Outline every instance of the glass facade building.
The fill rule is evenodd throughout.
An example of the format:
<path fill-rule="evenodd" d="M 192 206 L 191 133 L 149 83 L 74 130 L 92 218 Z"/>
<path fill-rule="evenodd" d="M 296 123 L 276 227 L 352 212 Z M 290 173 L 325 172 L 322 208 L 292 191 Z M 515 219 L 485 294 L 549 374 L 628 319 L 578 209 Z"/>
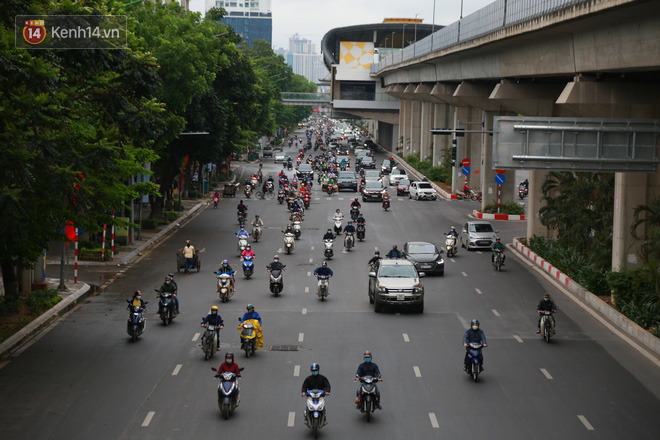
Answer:
<path fill-rule="evenodd" d="M 211 7 L 224 8 L 226 12 L 225 17 L 220 21 L 230 26 L 251 46 L 255 40 L 263 39 L 272 45 L 272 13 L 270 7 L 270 0 L 207 0 L 206 5 L 207 12 Z"/>

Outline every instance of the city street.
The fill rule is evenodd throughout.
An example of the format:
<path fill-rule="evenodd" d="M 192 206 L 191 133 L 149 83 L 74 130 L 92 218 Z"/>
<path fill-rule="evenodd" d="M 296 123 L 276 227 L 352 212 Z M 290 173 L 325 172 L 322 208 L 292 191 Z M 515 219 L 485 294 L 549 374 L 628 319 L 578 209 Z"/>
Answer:
<path fill-rule="evenodd" d="M 282 252 L 284 228 L 290 213 L 275 200 L 247 200 L 250 223 L 258 213 L 265 224 L 262 241 L 250 241 L 256 256 L 255 276 L 245 280 L 236 248 L 236 199 L 221 198 L 219 210 L 210 206 L 134 264 L 105 291 L 66 316 L 0 369 L 0 439 L 113 439 L 159 439 L 254 438 L 274 440 L 312 437 L 302 418 L 305 402 L 299 391 L 312 363 L 317 361 L 333 387 L 327 401 L 328 425 L 322 429 L 319 438 L 354 439 L 492 438 L 497 439 L 654 439 L 660 431 L 660 371 L 648 358 L 617 337 L 592 316 L 509 252 L 502 273 L 492 270 L 489 252 L 459 250 L 457 256 L 445 260 L 445 276 L 421 278 L 426 290 L 424 314 L 375 313 L 367 298 L 368 262 L 377 248 L 383 255 L 396 243 L 400 249 L 406 241 L 432 241 L 440 248 L 451 225 L 459 230 L 479 204 L 475 202 L 419 201 L 393 196 L 391 210 L 384 212 L 379 202 L 361 202 L 367 225 L 366 239 L 349 252 L 342 251 L 342 240 L 335 241 L 335 257 L 327 262 L 334 273 L 325 303 L 316 296 L 316 281 L 311 272 L 324 261 L 322 235 L 332 224 L 331 217 L 337 207 L 349 218 L 349 204 L 358 193 L 344 192 L 328 197 L 315 181 L 311 206 L 305 215 L 302 235 L 291 256 Z M 189 239 L 200 250 L 201 272 L 175 274 L 182 312 L 169 327 L 158 320 L 156 292 L 168 272 L 175 272 L 175 252 Z M 365 350 L 370 350 L 383 375 L 381 389 L 383 410 L 375 413 L 370 423 L 355 408 L 355 372 Z M 210 367 L 217 367 L 231 350 L 242 371 L 240 405 L 229 420 L 223 420 L 217 406 L 217 381 Z M 484 351 L 484 372 L 476 384 L 462 370 L 463 356 L 462 337 L 472 318 L 478 318 L 489 342 Z M 236 325 L 250 302 L 263 317 L 265 347 L 248 360 L 241 351 Z M 218 305 L 225 327 L 221 334 L 221 351 L 207 362 L 200 347 L 201 319 L 212 305 Z M 126 332 L 126 301 L 137 288 L 148 301 L 148 326 L 137 342 L 131 343 Z M 558 307 L 556 336 L 548 345 L 536 333 L 536 304 L 548 290 Z M 219 302 L 213 272 L 225 258 L 236 271 L 236 293 L 226 305 Z M 266 266 L 276 253 L 286 265 L 283 294 L 276 298 L 269 292 Z M 504 244 L 525 233 L 525 222 L 493 222 Z M 263 172 L 276 177 L 281 167 L 266 158 Z M 246 164 L 242 178 L 257 170 L 257 164 Z M 376 154 L 377 167 L 386 156 Z"/>

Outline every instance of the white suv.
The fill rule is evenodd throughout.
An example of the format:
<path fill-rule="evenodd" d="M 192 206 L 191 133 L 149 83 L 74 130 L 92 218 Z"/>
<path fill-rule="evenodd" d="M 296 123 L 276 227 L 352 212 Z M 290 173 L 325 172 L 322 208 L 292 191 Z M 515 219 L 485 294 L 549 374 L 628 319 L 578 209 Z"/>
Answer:
<path fill-rule="evenodd" d="M 410 183 L 409 190 L 409 199 L 422 200 L 427 199 L 432 200 L 437 200 L 437 195 L 435 191 L 430 182 L 419 181 L 415 181 Z"/>

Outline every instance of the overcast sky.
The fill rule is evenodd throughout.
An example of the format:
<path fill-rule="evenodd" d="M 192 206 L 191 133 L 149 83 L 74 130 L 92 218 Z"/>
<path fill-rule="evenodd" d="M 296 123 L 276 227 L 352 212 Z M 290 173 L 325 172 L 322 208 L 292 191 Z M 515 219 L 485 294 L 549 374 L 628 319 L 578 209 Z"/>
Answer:
<path fill-rule="evenodd" d="M 312 41 L 316 46 L 316 51 L 320 54 L 320 43 L 325 33 L 334 28 L 360 24 L 381 23 L 384 18 L 421 18 L 425 24 L 432 24 L 434 0 L 270 0 L 273 17 L 273 47 L 288 49 L 289 38 L 295 33 Z M 436 11 L 435 16 L 435 24 L 446 25 L 458 20 L 460 16 L 461 0 L 435 0 Z M 463 17 L 495 1 L 493 0 L 463 0 Z M 204 12 L 205 0 L 190 0 L 190 10 Z"/>

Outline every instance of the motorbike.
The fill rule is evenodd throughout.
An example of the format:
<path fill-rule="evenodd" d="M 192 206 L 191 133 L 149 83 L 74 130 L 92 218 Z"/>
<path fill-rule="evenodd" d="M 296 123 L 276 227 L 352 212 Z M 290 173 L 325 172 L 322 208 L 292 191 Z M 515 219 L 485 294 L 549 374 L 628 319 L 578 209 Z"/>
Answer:
<path fill-rule="evenodd" d="M 327 239 L 323 241 L 324 243 L 324 254 L 325 258 L 330 259 L 333 257 L 334 253 L 333 247 L 334 241 L 335 240 Z"/>
<path fill-rule="evenodd" d="M 206 329 L 202 337 L 201 343 L 201 347 L 205 355 L 205 360 L 207 360 L 214 356 L 216 351 L 219 344 L 218 336 L 216 332 L 216 326 L 211 324 L 205 325 Z"/>
<path fill-rule="evenodd" d="M 250 198 L 252 191 L 252 185 L 250 184 L 245 184 L 244 187 L 244 193 L 246 198 Z"/>
<path fill-rule="evenodd" d="M 349 252 L 354 245 L 355 238 L 353 233 L 346 233 L 344 242 L 344 246 L 348 252 Z"/>
<path fill-rule="evenodd" d="M 213 197 L 214 210 L 215 209 L 217 209 L 219 201 L 219 197 L 215 196 L 217 197 Z"/>
<path fill-rule="evenodd" d="M 306 398 L 305 425 L 313 431 L 314 438 L 318 438 L 318 431 L 326 424 L 325 417 L 325 391 L 316 389 L 312 390 L 307 390 L 306 394 Z"/>
<path fill-rule="evenodd" d="M 284 236 L 284 248 L 287 254 L 291 254 L 294 250 L 295 246 L 295 234 L 291 233 L 285 233 Z"/>
<path fill-rule="evenodd" d="M 237 247 L 237 251 L 239 255 L 245 250 L 248 244 L 247 238 L 246 238 L 243 236 L 239 237 L 238 238 Z"/>
<path fill-rule="evenodd" d="M 225 273 L 220 273 L 214 272 L 217 276 L 217 292 L 219 293 L 219 297 L 222 303 L 228 302 L 228 299 L 232 297 L 234 292 L 231 283 L 232 275 Z"/>
<path fill-rule="evenodd" d="M 252 236 L 256 243 L 262 236 L 262 230 L 261 226 L 257 226 L 254 226 L 252 232 Z"/>
<path fill-rule="evenodd" d="M 336 235 L 340 234 L 342 230 L 342 220 L 340 219 L 334 219 L 334 230 Z"/>
<path fill-rule="evenodd" d="M 259 179 L 256 177 L 252 177 L 250 183 L 250 184 L 252 188 L 256 188 L 259 182 Z"/>
<path fill-rule="evenodd" d="M 360 412 L 366 414 L 367 422 L 370 422 L 371 414 L 374 413 L 377 408 L 377 382 L 382 380 L 379 378 L 368 376 L 358 377 L 361 384 L 359 393 L 360 397 L 360 402 L 357 407 Z"/>
<path fill-rule="evenodd" d="M 283 279 L 282 270 L 276 269 L 270 270 L 270 281 L 269 286 L 270 290 L 275 296 L 279 296 L 279 294 L 283 289 Z"/>
<path fill-rule="evenodd" d="M 521 183 L 518 187 L 518 194 L 520 199 L 524 199 L 528 194 L 528 188 Z"/>
<path fill-rule="evenodd" d="M 541 335 L 549 344 L 551 336 L 555 334 L 554 325 L 554 320 L 552 317 L 552 311 L 542 311 L 543 315 L 541 318 L 540 327 Z"/>
<path fill-rule="evenodd" d="M 503 252 L 500 250 L 493 250 L 494 254 L 493 266 L 495 270 L 500 271 L 503 264 Z"/>
<path fill-rule="evenodd" d="M 162 321 L 165 326 L 172 322 L 175 316 L 175 303 L 173 293 L 169 292 L 161 292 L 157 289 L 153 289 L 158 293 L 157 297 L 159 298 L 159 306 L 158 313 Z"/>
<path fill-rule="evenodd" d="M 328 182 L 326 191 L 328 196 L 331 196 L 333 194 L 334 190 L 334 185 L 329 183 Z"/>
<path fill-rule="evenodd" d="M 310 205 L 311 198 L 309 194 L 310 193 L 305 193 L 305 194 L 303 197 L 303 204 L 305 209 L 308 209 Z"/>
<path fill-rule="evenodd" d="M 146 320 L 143 315 L 144 307 L 137 306 L 133 306 L 131 300 L 126 300 L 130 307 L 130 311 L 127 324 L 127 332 L 133 342 L 137 341 L 137 339 L 144 331 L 146 327 Z M 143 300 L 143 304 L 145 307 L 148 302 Z"/>
<path fill-rule="evenodd" d="M 480 365 L 483 363 L 482 344 L 473 342 L 468 344 L 468 347 L 466 347 L 468 360 L 469 365 L 466 365 L 466 370 L 467 374 L 473 378 L 474 382 L 478 382 L 478 377 L 480 373 Z"/>
<path fill-rule="evenodd" d="M 390 200 L 388 197 L 384 197 L 383 199 L 382 206 L 385 211 L 387 211 L 390 207 Z"/>
<path fill-rule="evenodd" d="M 365 236 L 366 228 L 364 224 L 365 223 L 358 223 L 356 228 L 357 238 L 361 241 L 365 239 Z"/>
<path fill-rule="evenodd" d="M 285 194 L 284 190 L 281 189 L 278 191 L 277 200 L 279 204 L 283 204 L 283 203 L 285 199 Z"/>
<path fill-rule="evenodd" d="M 239 224 L 244 224 L 247 219 L 247 212 L 239 211 L 237 211 L 237 219 Z"/>
<path fill-rule="evenodd" d="M 253 319 L 242 322 L 240 317 L 238 317 L 239 323 L 238 329 L 241 342 L 241 350 L 245 350 L 246 357 L 249 357 L 254 354 L 257 349 L 258 338 L 261 331 L 261 327 L 258 321 Z"/>
<path fill-rule="evenodd" d="M 248 279 L 252 276 L 254 269 L 254 264 L 253 257 L 249 255 L 247 255 L 242 258 L 243 262 L 243 264 L 242 264 L 244 276 Z"/>
<path fill-rule="evenodd" d="M 295 239 L 299 239 L 301 235 L 301 221 L 297 220 L 295 221 L 293 221 L 293 229 L 295 237 Z"/>
<path fill-rule="evenodd" d="M 359 208 L 355 207 L 354 206 L 351 210 L 350 215 L 352 220 L 355 221 L 358 219 L 359 215 Z"/>
<path fill-rule="evenodd" d="M 287 166 L 288 170 L 292 170 L 293 166 L 292 162 L 290 160 L 288 163 L 287 161 Z"/>
<path fill-rule="evenodd" d="M 218 387 L 218 406 L 225 420 L 229 418 L 229 417 L 240 403 L 239 396 L 239 389 L 237 381 L 240 376 L 237 377 L 235 373 L 231 372 L 224 372 L 216 375 L 220 380 Z M 217 372 L 217 368 L 210 368 L 214 371 Z M 239 371 L 243 371 L 243 368 L 239 368 Z"/>
<path fill-rule="evenodd" d="M 445 242 L 445 246 L 448 258 L 449 257 L 451 257 L 457 253 L 457 239 L 456 237 L 452 235 L 448 235 L 445 233 L 446 238 Z"/>
<path fill-rule="evenodd" d="M 325 299 L 329 294 L 329 276 L 325 275 L 319 275 L 317 276 L 319 281 L 317 288 L 317 294 L 321 299 L 321 301 L 324 301 Z"/>

